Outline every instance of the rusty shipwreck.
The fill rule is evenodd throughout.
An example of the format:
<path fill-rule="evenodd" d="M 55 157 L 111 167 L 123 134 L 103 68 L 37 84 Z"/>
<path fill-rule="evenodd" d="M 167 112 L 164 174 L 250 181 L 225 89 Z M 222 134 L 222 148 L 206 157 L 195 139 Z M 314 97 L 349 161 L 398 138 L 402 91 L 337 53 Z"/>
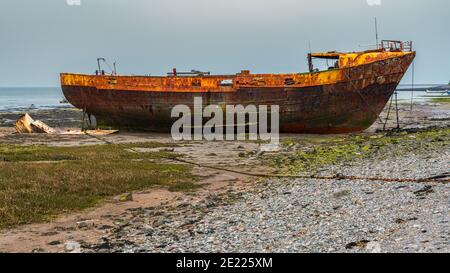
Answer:
<path fill-rule="evenodd" d="M 66 99 L 76 107 L 95 117 L 100 124 L 122 127 L 158 131 L 169 131 L 175 119 L 171 117 L 171 110 L 175 105 L 182 104 L 193 107 L 194 97 L 202 97 L 204 105 L 279 105 L 280 117 L 280 131 L 288 133 L 345 133 L 365 130 L 375 122 L 415 57 L 411 42 L 383 41 L 377 49 L 360 52 L 343 53 L 335 52 L 308 54 L 309 72 L 305 73 L 279 74 L 253 74 L 245 70 L 233 75 L 216 75 L 195 71 L 185 74 L 174 71 L 166 76 L 122 76 L 115 73 L 106 74 L 99 71 L 94 75 L 61 73 L 61 86 Z M 323 71 L 314 70 L 313 62 L 315 58 L 331 60 L 334 65 Z"/>

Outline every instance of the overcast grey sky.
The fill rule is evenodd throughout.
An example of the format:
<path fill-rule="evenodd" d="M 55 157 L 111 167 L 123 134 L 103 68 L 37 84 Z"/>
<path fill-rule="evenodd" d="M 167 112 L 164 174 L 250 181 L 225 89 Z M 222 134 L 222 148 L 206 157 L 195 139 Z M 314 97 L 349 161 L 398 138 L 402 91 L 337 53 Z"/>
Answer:
<path fill-rule="evenodd" d="M 67 4 L 77 0 L 0 0 L 0 86 L 58 86 L 60 72 L 92 73 L 96 68 L 96 57 L 105 57 L 111 62 L 118 61 L 118 73 L 163 75 L 173 67 L 183 70 L 197 69 L 210 71 L 214 73 L 235 73 L 243 69 L 249 69 L 256 73 L 306 72 L 306 56 L 310 40 L 314 51 L 328 51 L 332 50 L 349 51 L 365 49 L 358 45 L 375 44 L 373 17 L 378 16 L 380 37 L 387 39 L 414 40 L 418 55 L 416 61 L 416 83 L 447 83 L 450 79 L 450 0 L 382 0 L 380 5 L 376 5 L 380 0 L 143 0 L 81 0 L 81 6 Z M 410 82 L 409 73 L 404 82 Z"/>

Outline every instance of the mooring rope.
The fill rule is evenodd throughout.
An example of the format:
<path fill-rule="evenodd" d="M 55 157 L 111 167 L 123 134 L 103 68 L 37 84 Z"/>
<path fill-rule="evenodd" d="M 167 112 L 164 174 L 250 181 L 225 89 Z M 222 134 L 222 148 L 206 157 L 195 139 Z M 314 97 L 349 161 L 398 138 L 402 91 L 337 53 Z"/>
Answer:
<path fill-rule="evenodd" d="M 303 175 L 281 174 L 259 173 L 254 173 L 243 171 L 235 170 L 227 168 L 216 166 L 207 165 L 178 158 L 164 158 L 167 160 L 187 164 L 196 166 L 202 168 L 206 168 L 223 171 L 244 175 L 249 176 L 265 178 L 289 178 L 304 179 L 327 180 L 343 180 L 358 181 L 362 180 L 371 181 L 396 182 L 403 183 L 436 183 L 445 184 L 450 183 L 450 179 L 442 179 L 445 178 L 450 177 L 450 173 L 445 173 L 437 175 L 430 177 L 418 179 L 406 178 L 396 178 L 374 177 L 368 177 L 348 176 L 340 174 L 332 176 Z M 90 134 L 86 130 L 84 133 L 88 136 L 95 138 L 108 144 L 117 144 L 113 142 L 102 137 Z M 141 152 L 133 148 L 128 149 L 140 154 Z"/>
<path fill-rule="evenodd" d="M 387 115 L 385 121 L 383 125 L 383 131 L 385 131 L 386 127 L 390 114 L 392 106 L 393 98 L 393 97 L 392 95 L 390 101 Z"/>
<path fill-rule="evenodd" d="M 412 119 L 413 104 L 414 100 L 414 88 L 415 72 L 415 62 L 413 59 L 412 68 L 412 79 L 411 86 L 412 86 L 411 90 L 411 94 L 410 111 L 410 115 Z"/>
<path fill-rule="evenodd" d="M 398 93 L 399 92 L 395 91 L 395 103 L 396 113 L 397 129 L 400 129 L 399 111 L 398 104 Z"/>
<path fill-rule="evenodd" d="M 353 180 L 351 181 L 359 180 L 374 181 L 393 182 L 416 183 L 438 183 L 445 184 L 450 183 L 450 179 L 440 179 L 450 176 L 450 174 L 445 173 L 443 174 L 421 179 L 397 178 L 368 177 L 349 176 L 338 174 L 334 176 L 327 176 L 305 175 L 276 174 L 260 173 L 252 173 L 244 171 L 235 170 L 222 167 L 207 165 L 186 160 L 178 158 L 170 158 L 169 160 L 175 161 L 187 164 L 193 165 L 204 168 L 208 168 L 218 170 L 240 174 L 250 176 L 266 178 L 290 178 L 305 179 L 328 180 Z"/>

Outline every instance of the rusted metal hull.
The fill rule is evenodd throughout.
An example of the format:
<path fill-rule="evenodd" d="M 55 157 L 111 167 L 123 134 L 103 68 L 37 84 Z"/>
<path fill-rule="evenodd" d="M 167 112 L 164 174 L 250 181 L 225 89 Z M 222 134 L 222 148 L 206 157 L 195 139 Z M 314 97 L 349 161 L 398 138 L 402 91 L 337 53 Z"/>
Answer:
<path fill-rule="evenodd" d="M 187 105 L 193 109 L 194 97 L 202 97 L 204 106 L 211 104 L 220 105 L 280 105 L 280 131 L 287 133 L 347 133 L 365 130 L 375 122 L 414 58 L 414 52 L 372 61 L 366 64 L 329 71 L 313 73 L 285 75 L 247 75 L 202 77 L 202 80 L 221 80 L 233 77 L 233 86 L 220 86 L 216 88 L 184 88 L 184 81 L 195 81 L 195 78 L 179 79 L 183 83 L 173 84 L 164 83 L 165 89 L 151 83 L 156 78 L 115 76 L 87 76 L 90 80 L 80 79 L 80 74 L 69 80 L 63 77 L 70 77 L 70 73 L 62 75 L 62 90 L 68 101 L 75 106 L 95 116 L 100 123 L 119 127 L 157 131 L 169 131 L 176 118 L 171 118 L 171 111 L 174 106 L 180 104 Z M 168 81 L 171 77 L 165 77 L 160 81 Z M 263 81 L 264 85 L 259 85 L 257 81 Z"/>

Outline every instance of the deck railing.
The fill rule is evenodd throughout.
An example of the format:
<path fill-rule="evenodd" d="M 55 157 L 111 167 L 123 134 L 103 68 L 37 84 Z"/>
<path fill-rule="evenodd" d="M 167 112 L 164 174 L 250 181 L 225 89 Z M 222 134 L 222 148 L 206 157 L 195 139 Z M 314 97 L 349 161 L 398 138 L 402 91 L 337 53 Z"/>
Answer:
<path fill-rule="evenodd" d="M 413 48 L 413 42 L 411 41 L 404 41 L 386 40 L 382 40 L 381 43 L 381 48 L 385 50 L 386 51 L 397 51 L 408 52 L 412 52 Z"/>

